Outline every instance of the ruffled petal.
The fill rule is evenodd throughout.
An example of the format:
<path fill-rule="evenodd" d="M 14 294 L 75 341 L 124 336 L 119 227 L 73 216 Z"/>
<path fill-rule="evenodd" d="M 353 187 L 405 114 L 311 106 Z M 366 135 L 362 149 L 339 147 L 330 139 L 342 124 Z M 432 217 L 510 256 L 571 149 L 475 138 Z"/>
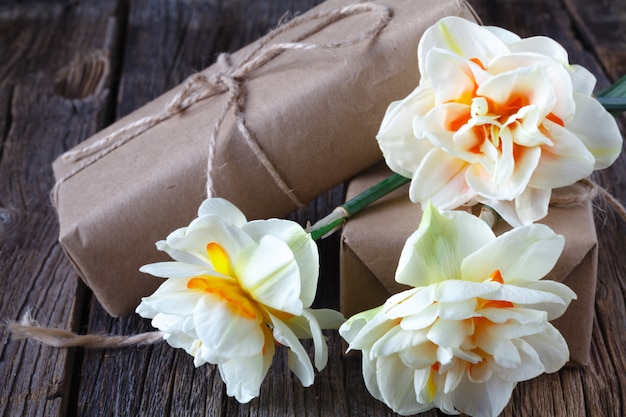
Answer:
<path fill-rule="evenodd" d="M 274 354 L 274 346 L 271 334 L 268 329 L 266 348 L 264 352 L 251 356 L 232 359 L 218 366 L 220 374 L 227 387 L 227 395 L 234 397 L 241 403 L 246 403 L 259 396 L 260 391 L 260 387 L 271 365 Z"/>
<path fill-rule="evenodd" d="M 302 316 L 307 319 L 310 329 L 310 334 L 313 340 L 315 349 L 314 358 L 314 363 L 317 370 L 320 371 L 326 366 L 328 359 L 328 350 L 325 339 L 322 333 L 322 330 L 314 314 L 312 314 L 310 309 L 303 309 Z"/>
<path fill-rule="evenodd" d="M 200 275 L 220 275 L 219 273 L 213 270 L 206 264 L 199 265 L 180 262 L 158 262 L 160 263 L 147 264 L 139 268 L 140 272 L 147 273 L 157 277 L 166 278 L 188 278 Z"/>
<path fill-rule="evenodd" d="M 595 163 L 593 169 L 603 169 L 611 165 L 617 158 L 621 152 L 623 140 L 615 119 L 598 101 L 591 97 L 580 94 L 574 94 L 577 110 L 576 117 L 565 127 L 580 139 L 595 159 Z"/>
<path fill-rule="evenodd" d="M 531 304 L 527 302 L 526 306 L 547 313 L 547 320 L 553 320 L 561 316 L 565 312 L 571 301 L 577 298 L 576 294 L 568 287 L 564 284 L 558 282 L 547 280 L 538 280 L 540 281 L 519 283 L 518 285 L 522 285 L 529 290 L 544 292 L 559 298 L 561 301 L 558 302 L 546 300 Z"/>
<path fill-rule="evenodd" d="M 432 144 L 428 141 L 416 138 L 412 128 L 413 118 L 424 114 L 434 106 L 434 97 L 432 88 L 421 85 L 402 101 L 394 102 L 390 104 L 382 121 L 380 129 L 376 136 L 378 143 L 388 165 L 393 171 L 405 177 L 410 178 L 417 168 L 421 160 L 432 148 Z"/>
<path fill-rule="evenodd" d="M 480 60 L 486 67 L 494 57 L 508 53 L 509 49 L 502 40 L 503 29 L 496 32 L 488 30 L 474 23 L 462 18 L 454 16 L 450 16 L 442 19 L 425 31 L 418 46 L 418 66 L 421 74 L 426 74 L 424 66 L 428 51 L 437 48 L 445 49 L 468 59 L 474 58 Z M 510 34 L 509 39 L 516 35 Z"/>
<path fill-rule="evenodd" d="M 378 357 L 376 364 L 376 375 L 377 385 L 384 402 L 397 413 L 404 415 L 409 415 L 414 414 L 423 410 L 423 406 L 417 402 L 414 384 L 414 375 L 415 371 L 405 366 L 397 355 Z"/>
<path fill-rule="evenodd" d="M 274 236 L 266 235 L 261 240 L 258 245 L 251 245 L 240 252 L 235 264 L 236 274 L 240 284 L 256 301 L 274 309 L 296 315 L 301 315 L 303 306 L 299 297 L 301 292 L 299 270 L 292 253 L 287 244 Z"/>
<path fill-rule="evenodd" d="M 425 286 L 450 279 L 457 279 L 461 277 L 461 262 L 468 255 L 495 238 L 491 228 L 484 222 L 471 214 L 463 212 L 448 212 L 440 213 L 433 205 L 428 204 L 424 213 L 418 230 L 409 237 L 401 253 L 396 274 L 396 282 L 416 287 Z"/>
<path fill-rule="evenodd" d="M 544 277 L 554 266 L 564 248 L 564 237 L 555 234 L 548 226 L 540 224 L 535 224 L 516 228 L 503 234 L 466 257 L 462 263 L 461 268 L 463 279 L 482 281 L 491 277 L 494 272 L 499 271 L 505 283 L 511 281 L 536 281 Z"/>
<path fill-rule="evenodd" d="M 299 270 L 301 288 L 300 297 L 304 306 L 307 307 L 311 305 L 316 294 L 319 270 L 319 255 L 317 247 L 310 234 L 305 232 L 303 228 L 298 224 L 292 221 L 277 219 L 269 219 L 262 221 L 253 221 L 245 225 L 242 229 L 252 237 L 255 241 L 259 242 L 264 236 L 271 235 L 286 243 L 293 254 Z"/>
<path fill-rule="evenodd" d="M 248 221 L 240 209 L 230 202 L 222 198 L 209 198 L 202 202 L 198 210 L 198 216 L 217 216 L 224 222 L 237 227 L 243 226 Z"/>
<path fill-rule="evenodd" d="M 234 311 L 227 301 L 212 295 L 206 295 L 200 299 L 196 306 L 194 317 L 194 323 L 198 338 L 210 349 L 219 356 L 207 362 L 216 363 L 224 358 L 233 358 L 250 356 L 260 353 L 265 343 L 265 338 L 261 326 L 260 319 L 243 316 Z"/>
<path fill-rule="evenodd" d="M 289 348 L 288 357 L 288 365 L 291 370 L 300 380 L 303 386 L 307 387 L 313 384 L 314 378 L 314 371 L 307 352 L 290 328 L 280 320 L 274 316 L 270 315 L 274 327 L 273 332 L 274 337 L 277 342 Z"/>
<path fill-rule="evenodd" d="M 507 223 L 514 227 L 519 227 L 532 224 L 534 222 L 543 218 L 547 215 L 551 194 L 551 189 L 541 189 L 529 187 L 517 197 L 513 200 L 484 199 L 478 196 L 477 200 L 482 203 L 493 208 Z"/>
<path fill-rule="evenodd" d="M 443 49 L 434 49 L 427 53 L 426 72 L 427 76 L 431 83 L 435 96 L 435 103 L 439 105 L 445 103 L 452 101 L 470 103 L 473 94 L 476 86 L 474 76 L 467 60 L 460 56 Z"/>
<path fill-rule="evenodd" d="M 409 190 L 409 197 L 414 202 L 424 203 L 430 200 L 435 205 L 444 209 L 453 209 L 465 204 L 472 199 L 475 193 L 468 185 L 466 179 L 466 172 L 468 164 L 462 160 L 450 155 L 439 149 L 435 148 L 422 161 L 411 182 Z"/>
<path fill-rule="evenodd" d="M 457 410 L 468 415 L 476 417 L 491 417 L 498 416 L 509 402 L 511 395 L 516 383 L 509 382 L 495 376 L 482 383 L 474 383 L 465 378 L 454 391 L 450 394 L 453 402 Z"/>

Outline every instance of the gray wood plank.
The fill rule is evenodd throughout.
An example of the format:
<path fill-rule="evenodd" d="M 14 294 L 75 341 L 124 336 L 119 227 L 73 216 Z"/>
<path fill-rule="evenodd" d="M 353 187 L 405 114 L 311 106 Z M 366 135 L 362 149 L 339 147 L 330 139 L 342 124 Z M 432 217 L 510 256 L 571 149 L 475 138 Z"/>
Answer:
<path fill-rule="evenodd" d="M 97 130 L 106 112 L 106 83 L 85 83 L 80 80 L 94 80 L 104 75 L 79 57 L 82 53 L 88 56 L 97 49 L 105 51 L 112 39 L 108 34 L 115 22 L 105 18 L 114 15 L 115 2 L 103 2 L 86 7 L 76 4 L 67 8 L 60 2 L 38 7 L 12 5 L 0 7 L 0 25 L 3 35 L 0 39 L 0 134 L 0 312 L 2 320 L 17 320 L 29 311 L 40 324 L 72 328 L 78 322 L 84 290 L 57 242 L 58 229 L 56 215 L 48 198 L 53 179 L 50 163 L 57 155 Z M 28 341 L 11 341 L 4 325 L 0 327 L 0 372 L 3 382 L 0 386 L 0 416 L 60 416 L 65 414 L 73 360 L 73 351 L 40 346 Z"/>

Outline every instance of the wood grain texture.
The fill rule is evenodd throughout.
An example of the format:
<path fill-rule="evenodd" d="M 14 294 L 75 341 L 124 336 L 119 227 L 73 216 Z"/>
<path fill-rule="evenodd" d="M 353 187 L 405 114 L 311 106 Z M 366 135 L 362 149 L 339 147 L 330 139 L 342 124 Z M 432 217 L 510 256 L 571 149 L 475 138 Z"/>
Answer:
<path fill-rule="evenodd" d="M 97 14 L 93 7 L 63 7 L 55 2 L 46 7 L 3 7 L 0 11 L 0 49 L 3 55 L 0 66 L 0 132 L 2 139 L 0 166 L 0 316 L 4 319 L 18 319 L 28 311 L 42 324 L 72 328 L 83 301 L 83 289 L 57 242 L 58 230 L 56 216 L 49 199 L 49 191 L 53 182 L 51 162 L 60 153 L 97 131 L 105 112 L 104 83 L 100 91 L 86 92 L 81 99 L 65 96 L 71 86 L 63 81 L 78 53 L 90 53 L 96 48 L 105 48 L 109 39 L 105 34 L 111 23 L 104 17 L 113 13 L 111 2 L 100 2 Z M 4 326 L 0 330 L 0 372 L 3 382 L 0 386 L 0 416 L 63 416 L 68 402 L 74 352 L 39 346 L 27 341 L 11 342 Z"/>
<path fill-rule="evenodd" d="M 232 52 L 269 31 L 285 13 L 303 12 L 322 0 L 117 0 L 99 1 L 77 0 L 0 4 L 0 318 L 18 320 L 29 308 L 42 324 L 72 328 L 84 332 L 131 334 L 151 330 L 149 323 L 133 314 L 112 319 L 78 280 L 56 241 L 57 224 L 48 196 L 52 180 L 50 164 L 56 155 L 184 80 L 187 76 L 211 64 L 220 52 Z M 190 356 L 163 343 L 154 346 L 113 350 L 53 349 L 11 340 L 5 329 L 0 326 L 0 416 L 352 416 L 396 416 L 385 405 L 369 396 L 362 379 L 360 357 L 343 355 L 342 339 L 334 332 L 328 332 L 329 362 L 312 387 L 304 388 L 287 368 L 285 351 L 279 349 L 258 399 L 242 405 L 228 396 L 215 366 L 194 367 Z M 519 384 L 502 416 L 626 416 L 626 265 L 624 259 L 626 226 L 599 201 L 597 222 L 600 250 L 596 311 L 591 364 L 585 368 L 569 368 Z M 626 59 L 623 45 L 626 16 L 622 0 L 602 0 L 592 4 L 583 0 L 508 0 L 504 8 L 501 0 L 469 0 L 486 23 L 500 25 L 524 36 L 545 35 L 555 38 L 568 50 L 571 62 L 583 64 L 596 75 L 602 88 L 626 71 Z M 316 307 L 338 308 L 338 236 L 319 242 L 322 265 Z M 302 224 L 318 219 L 343 201 L 344 186 L 340 186 L 288 217 Z M 594 179 L 626 203 L 626 158 L 623 154 L 614 166 L 594 175 Z M 434 410 L 422 416 L 443 415 Z"/>

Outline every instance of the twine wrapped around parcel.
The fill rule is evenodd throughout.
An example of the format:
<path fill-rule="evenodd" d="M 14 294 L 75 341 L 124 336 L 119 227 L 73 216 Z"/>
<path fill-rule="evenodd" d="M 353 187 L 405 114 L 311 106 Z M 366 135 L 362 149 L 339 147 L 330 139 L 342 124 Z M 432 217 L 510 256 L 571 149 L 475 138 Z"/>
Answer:
<path fill-rule="evenodd" d="M 375 38 L 387 25 L 393 17 L 392 8 L 368 2 L 352 4 L 338 9 L 297 17 L 272 30 L 257 47 L 236 65 L 232 64 L 229 53 L 221 53 L 217 61 L 226 67 L 226 71 L 208 75 L 202 72 L 193 74 L 184 81 L 183 87 L 160 113 L 144 117 L 129 125 L 115 131 L 84 148 L 66 152 L 62 157 L 65 161 L 79 163 L 55 183 L 51 193 L 52 202 L 57 206 L 58 192 L 60 185 L 122 145 L 157 125 L 182 112 L 194 104 L 216 95 L 226 93 L 227 99 L 215 123 L 208 142 L 207 173 L 206 193 L 208 197 L 214 196 L 212 177 L 217 134 L 224 119 L 230 109 L 234 109 L 236 116 L 236 124 L 247 144 L 279 188 L 297 207 L 302 208 L 306 206 L 286 183 L 278 171 L 259 146 L 254 134 L 247 125 L 245 110 L 245 95 L 244 90 L 246 79 L 251 73 L 287 50 L 335 49 L 350 46 L 362 41 Z M 302 42 L 302 41 L 337 21 L 352 15 L 373 12 L 381 15 L 380 19 L 369 29 L 354 37 L 344 40 L 319 44 Z M 291 42 L 276 43 L 268 46 L 268 43 L 282 33 L 293 28 L 317 20 L 321 22 Z"/>

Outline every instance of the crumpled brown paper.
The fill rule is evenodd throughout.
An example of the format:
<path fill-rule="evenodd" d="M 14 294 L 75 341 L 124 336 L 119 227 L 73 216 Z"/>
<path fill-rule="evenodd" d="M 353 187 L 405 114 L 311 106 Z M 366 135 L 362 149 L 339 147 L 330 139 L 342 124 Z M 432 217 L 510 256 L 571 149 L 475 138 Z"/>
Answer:
<path fill-rule="evenodd" d="M 108 312 L 115 317 L 129 312 L 137 306 L 141 297 L 153 292 L 161 281 L 137 271 L 142 264 L 163 260 L 153 245 L 172 231 L 189 223 L 205 195 L 209 138 L 219 115 L 226 114 L 217 134 L 211 180 L 217 195 L 229 199 L 251 218 L 282 216 L 295 209 L 294 203 L 280 190 L 236 127 L 234 111 L 222 112 L 229 94 L 223 93 L 195 103 L 184 111 L 159 123 L 68 178 L 78 165 L 61 158 L 54 162 L 54 171 L 59 185 L 55 194 L 60 226 L 60 242 L 81 276 Z M 375 2 L 389 5 L 393 13 L 391 21 L 377 37 L 337 49 L 285 51 L 246 76 L 243 86 L 245 121 L 261 150 L 300 201 L 305 203 L 383 158 L 374 137 L 388 103 L 406 96 L 418 82 L 416 51 L 419 39 L 426 28 L 445 15 L 457 15 L 473 19 L 473 11 L 461 0 L 395 0 Z M 333 23 L 303 41 L 314 44 L 341 41 L 367 30 L 380 17 L 372 13 L 362 13 Z M 160 113 L 183 87 L 179 86 L 122 119 L 74 149 L 78 151 L 143 118 Z M 271 42 L 289 42 L 310 29 L 310 24 L 283 33 Z M 354 3 L 346 0 L 329 0 L 306 14 L 335 9 Z M 231 56 L 233 65 L 258 46 L 261 39 Z M 217 63 L 203 72 L 213 74 L 224 70 L 224 63 Z"/>
<path fill-rule="evenodd" d="M 407 184 L 373 204 L 346 223 L 342 235 L 340 265 L 341 311 L 347 317 L 382 304 L 391 295 L 409 288 L 396 282 L 394 278 L 400 254 L 406 240 L 418 227 L 422 212 L 420 207 L 409 201 Z M 589 361 L 597 272 L 597 242 L 590 190 L 584 185 L 577 184 L 553 191 L 553 198 L 568 195 L 580 196 L 581 203 L 557 206 L 550 205 L 548 216 L 538 222 L 547 225 L 565 238 L 564 250 L 555 267 L 545 278 L 567 284 L 577 295 L 577 300 L 573 300 L 563 316 L 552 322 L 565 338 L 570 350 L 570 365 L 586 365 Z M 380 164 L 352 180 L 347 190 L 347 200 L 392 174 L 384 164 Z M 493 230 L 498 236 L 511 228 L 501 220 Z"/>

